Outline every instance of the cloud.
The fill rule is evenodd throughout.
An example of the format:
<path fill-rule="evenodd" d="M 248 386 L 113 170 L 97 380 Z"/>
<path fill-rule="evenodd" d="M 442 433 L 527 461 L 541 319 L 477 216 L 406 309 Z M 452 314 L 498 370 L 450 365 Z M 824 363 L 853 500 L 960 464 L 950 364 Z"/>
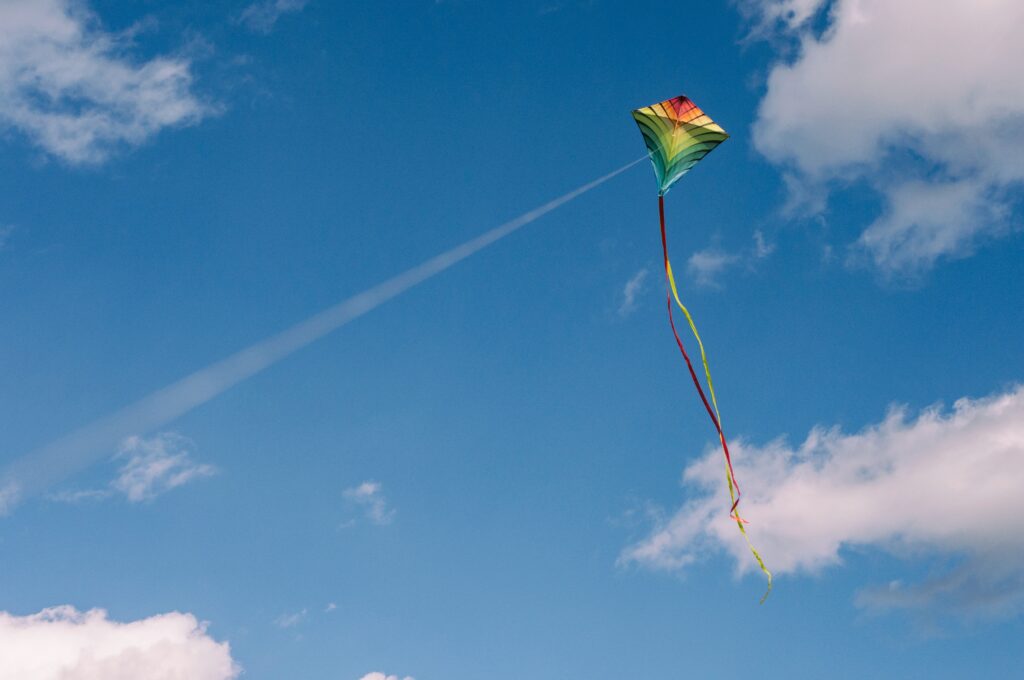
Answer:
<path fill-rule="evenodd" d="M 381 484 L 374 481 L 366 481 L 355 487 L 345 489 L 342 494 L 348 502 L 363 509 L 365 516 L 371 523 L 379 525 L 386 525 L 392 522 L 396 513 L 395 509 L 390 509 L 382 492 Z"/>
<path fill-rule="evenodd" d="M 109 489 L 94 489 L 64 490 L 48 495 L 48 499 L 63 503 L 76 504 L 92 501 L 98 501 L 107 499 L 113 495 L 113 490 Z"/>
<path fill-rule="evenodd" d="M 125 439 L 114 459 L 126 459 L 107 488 L 95 489 L 64 490 L 48 495 L 49 500 L 72 504 L 105 500 L 120 492 L 131 503 L 150 501 L 162 494 L 195 479 L 211 476 L 217 472 L 213 465 L 196 463 L 192 459 L 191 450 L 193 445 L 190 440 L 174 433 L 164 432 L 149 438 L 133 436 Z"/>
<path fill-rule="evenodd" d="M 3 651 L 3 662 L 0 666 L 0 680 L 167 680 L 171 678 L 188 678 L 192 680 L 227 680 L 238 677 L 240 669 L 232 659 L 228 643 L 217 642 L 206 633 L 206 625 L 190 614 L 174 612 L 125 623 L 109 620 L 106 611 L 97 609 L 81 613 L 70 606 L 59 606 L 23 617 L 0 611 L 0 647 Z"/>
<path fill-rule="evenodd" d="M 48 495 L 49 500 L 73 504 L 105 500 L 117 494 L 123 495 L 129 502 L 136 503 L 153 500 L 158 496 L 193 480 L 211 476 L 217 472 L 214 466 L 195 462 L 192 457 L 193 441 L 172 432 L 163 432 L 148 438 L 133 436 L 124 439 L 120 448 L 114 459 L 123 461 L 116 476 L 105 489 L 64 490 Z"/>
<path fill-rule="evenodd" d="M 308 610 L 304 608 L 301 611 L 289 614 L 283 614 L 273 621 L 279 628 L 289 628 L 297 626 L 300 623 L 307 617 Z"/>
<path fill-rule="evenodd" d="M 763 259 L 771 255 L 775 250 L 775 245 L 766 241 L 763 233 L 759 230 L 755 230 L 753 237 L 755 245 L 753 254 L 756 259 Z"/>
<path fill-rule="evenodd" d="M 13 226 L 9 225 L 0 225 L 0 250 L 4 249 L 9 241 L 10 237 L 14 230 Z"/>
<path fill-rule="evenodd" d="M 888 276 L 918 276 L 941 260 L 968 256 L 976 244 L 998 236 L 1009 228 L 1010 207 L 1024 177 L 1024 83 L 1017 66 L 1024 61 L 1024 5 L 1016 0 L 948 0 L 938 12 L 931 0 L 835 0 L 764 0 L 743 5 L 760 9 L 760 18 L 796 41 L 796 58 L 771 69 L 754 128 L 754 144 L 763 155 L 784 168 L 793 199 L 811 210 L 819 209 L 830 188 L 864 181 L 882 198 L 883 213 L 853 245 L 853 250 Z M 827 28 L 820 33 L 810 18 L 825 10 Z"/>
<path fill-rule="evenodd" d="M 396 675 L 387 675 L 381 672 L 372 672 L 363 676 L 360 680 L 416 680 L 411 676 L 406 676 L 402 678 Z"/>
<path fill-rule="evenodd" d="M 0 5 L 0 128 L 17 130 L 48 153 L 73 164 L 99 163 L 118 147 L 139 145 L 166 127 L 194 124 L 212 111 L 192 93 L 191 63 L 183 57 L 158 56 L 145 61 L 129 58 L 130 35 L 104 32 L 83 2 L 68 0 L 7 0 Z"/>
<path fill-rule="evenodd" d="M 1004 231 L 1008 209 L 995 195 L 992 187 L 976 179 L 944 182 L 909 181 L 889 190 L 887 210 L 862 233 L 856 244 L 861 250 L 870 254 L 876 264 L 888 271 L 919 272 L 944 255 L 955 253 L 960 256 L 971 255 L 976 234 L 981 231 L 996 235 Z"/>
<path fill-rule="evenodd" d="M 269 33 L 273 28 L 279 18 L 286 13 L 296 12 L 300 11 L 307 5 L 309 0 L 260 0 L 247 6 L 240 14 L 238 21 L 254 32 Z"/>
<path fill-rule="evenodd" d="M 618 314 L 623 317 L 627 316 L 635 310 L 636 302 L 636 298 L 643 288 L 647 277 L 649 273 L 647 269 L 643 268 L 631 277 L 625 284 L 622 294 L 622 301 L 618 309 Z"/>
<path fill-rule="evenodd" d="M 1011 615 L 1024 610 L 1024 536 L 1013 528 L 1013 520 L 1024 512 L 1024 386 L 980 400 L 960 399 L 949 412 L 934 406 L 911 418 L 905 408 L 893 408 L 883 421 L 850 435 L 835 428 L 814 428 L 802 444 L 794 448 L 781 439 L 760 447 L 738 439 L 731 448 L 752 538 L 775 574 L 817 573 L 842 563 L 845 552 L 877 548 L 909 561 L 920 560 L 934 568 L 947 567 L 946 573 L 919 584 L 892 584 L 863 591 L 857 601 L 874 608 L 947 607 L 960 613 L 983 618 Z M 720 453 L 710 446 L 707 454 L 687 468 L 682 480 L 696 495 L 673 514 L 658 521 L 651 534 L 622 551 L 621 561 L 671 571 L 692 563 L 713 547 L 731 553 L 741 574 L 755 568 L 745 545 L 728 516 L 729 504 L 722 480 Z"/>
<path fill-rule="evenodd" d="M 826 0 L 740 0 L 739 6 L 742 11 L 749 16 L 753 16 L 757 21 L 755 28 L 759 36 L 779 27 L 794 28 L 800 27 L 808 21 L 819 11 Z"/>
<path fill-rule="evenodd" d="M 752 247 L 738 250 L 734 252 L 727 252 L 715 247 L 709 247 L 693 253 L 687 261 L 687 273 L 700 286 L 715 288 L 719 287 L 719 277 L 727 270 L 740 266 L 748 272 L 756 271 L 758 263 L 772 255 L 776 248 L 775 244 L 768 242 L 761 230 L 755 230 L 752 237 L 753 243 Z"/>
<path fill-rule="evenodd" d="M 20 502 L 22 494 L 21 486 L 17 481 L 11 480 L 6 480 L 0 488 L 0 516 L 6 516 Z"/>
<path fill-rule="evenodd" d="M 741 259 L 739 255 L 728 253 L 712 248 L 694 252 L 687 261 L 687 271 L 695 280 L 698 285 L 709 287 L 714 287 L 718 285 L 717 278 L 724 270 L 735 264 Z"/>
<path fill-rule="evenodd" d="M 149 438 L 134 436 L 126 438 L 117 457 L 125 460 L 116 479 L 111 484 L 112 488 L 124 494 L 131 503 L 151 500 L 164 493 L 195 479 L 211 476 L 217 471 L 212 465 L 195 463 L 191 456 L 192 442 L 186 438 L 174 433 L 164 432 Z"/>

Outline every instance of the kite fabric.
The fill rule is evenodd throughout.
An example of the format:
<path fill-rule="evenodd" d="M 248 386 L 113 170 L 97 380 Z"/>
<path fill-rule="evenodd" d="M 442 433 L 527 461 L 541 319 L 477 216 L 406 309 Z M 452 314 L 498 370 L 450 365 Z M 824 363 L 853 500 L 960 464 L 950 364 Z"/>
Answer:
<path fill-rule="evenodd" d="M 761 570 L 767 578 L 767 591 L 761 600 L 762 604 L 772 589 L 772 576 L 748 535 L 738 508 L 741 496 L 740 488 L 735 476 L 704 346 L 692 316 L 680 299 L 669 258 L 665 225 L 664 196 L 673 184 L 716 147 L 728 138 L 728 134 L 686 96 L 680 96 L 631 112 L 643 136 L 655 171 L 659 189 L 658 194 L 659 214 L 665 274 L 668 286 L 667 305 L 670 325 L 677 345 L 684 359 L 693 382 L 718 435 L 724 454 L 727 484 L 731 503 L 730 518 L 734 520 Z M 709 394 L 709 401 L 676 329 L 673 314 L 673 300 L 683 313 L 698 344 Z"/>

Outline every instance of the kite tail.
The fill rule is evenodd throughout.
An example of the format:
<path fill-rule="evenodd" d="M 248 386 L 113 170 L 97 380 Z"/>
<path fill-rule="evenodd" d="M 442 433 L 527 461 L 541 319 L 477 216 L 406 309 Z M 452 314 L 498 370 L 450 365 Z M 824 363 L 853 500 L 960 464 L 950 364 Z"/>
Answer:
<path fill-rule="evenodd" d="M 665 273 L 670 290 L 667 294 L 667 306 L 670 324 L 677 345 L 684 359 L 691 377 L 706 410 L 718 434 L 725 460 L 727 484 L 731 503 L 730 516 L 736 523 L 757 563 L 767 579 L 767 590 L 761 600 L 762 604 L 771 592 L 773 578 L 760 555 L 750 540 L 744 525 L 746 521 L 740 515 L 738 509 L 741 493 L 733 468 L 731 457 L 721 424 L 721 418 L 704 346 L 691 315 L 680 299 L 668 255 L 664 210 L 664 195 L 659 193 L 659 213 Z M 707 398 L 689 357 L 675 327 L 672 306 L 673 298 L 683 313 L 698 344 L 711 399 L 710 404 Z"/>

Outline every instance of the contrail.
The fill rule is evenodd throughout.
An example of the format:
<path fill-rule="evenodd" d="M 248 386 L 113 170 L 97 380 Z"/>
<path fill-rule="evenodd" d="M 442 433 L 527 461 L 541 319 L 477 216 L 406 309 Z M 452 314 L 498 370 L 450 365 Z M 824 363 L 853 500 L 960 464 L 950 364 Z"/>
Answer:
<path fill-rule="evenodd" d="M 285 330 L 191 374 L 109 415 L 70 433 L 16 460 L 7 467 L 0 479 L 0 514 L 6 514 L 20 501 L 43 490 L 108 455 L 128 436 L 142 434 L 163 426 L 309 344 L 472 255 L 647 159 L 646 155 L 602 176 L 333 306 Z"/>

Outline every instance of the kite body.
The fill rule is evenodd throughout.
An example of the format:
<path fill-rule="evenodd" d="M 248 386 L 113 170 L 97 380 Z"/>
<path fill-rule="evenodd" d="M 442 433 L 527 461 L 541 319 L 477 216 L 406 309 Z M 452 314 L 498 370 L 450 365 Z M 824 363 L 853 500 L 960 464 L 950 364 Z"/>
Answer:
<path fill-rule="evenodd" d="M 632 114 L 645 140 L 658 183 L 659 212 L 665 272 L 668 286 L 667 302 L 670 325 L 678 347 L 685 361 L 692 380 L 718 435 L 724 455 L 727 482 L 731 503 L 730 516 L 736 523 L 761 570 L 767 576 L 768 586 L 765 599 L 772 588 L 772 575 L 750 540 L 738 509 L 741 493 L 734 473 L 730 454 L 722 426 L 720 414 L 705 349 L 691 314 L 681 301 L 668 255 L 664 207 L 664 196 L 673 184 L 677 181 L 712 150 L 728 138 L 728 134 L 686 96 L 681 96 L 635 110 Z M 710 401 L 707 397 L 674 324 L 672 301 L 679 305 L 699 346 Z"/>
<path fill-rule="evenodd" d="M 687 97 L 680 96 L 672 99 L 633 111 L 633 115 L 644 137 L 655 171 L 659 186 L 659 195 L 663 196 L 671 186 L 713 149 L 728 138 L 728 134 Z"/>

